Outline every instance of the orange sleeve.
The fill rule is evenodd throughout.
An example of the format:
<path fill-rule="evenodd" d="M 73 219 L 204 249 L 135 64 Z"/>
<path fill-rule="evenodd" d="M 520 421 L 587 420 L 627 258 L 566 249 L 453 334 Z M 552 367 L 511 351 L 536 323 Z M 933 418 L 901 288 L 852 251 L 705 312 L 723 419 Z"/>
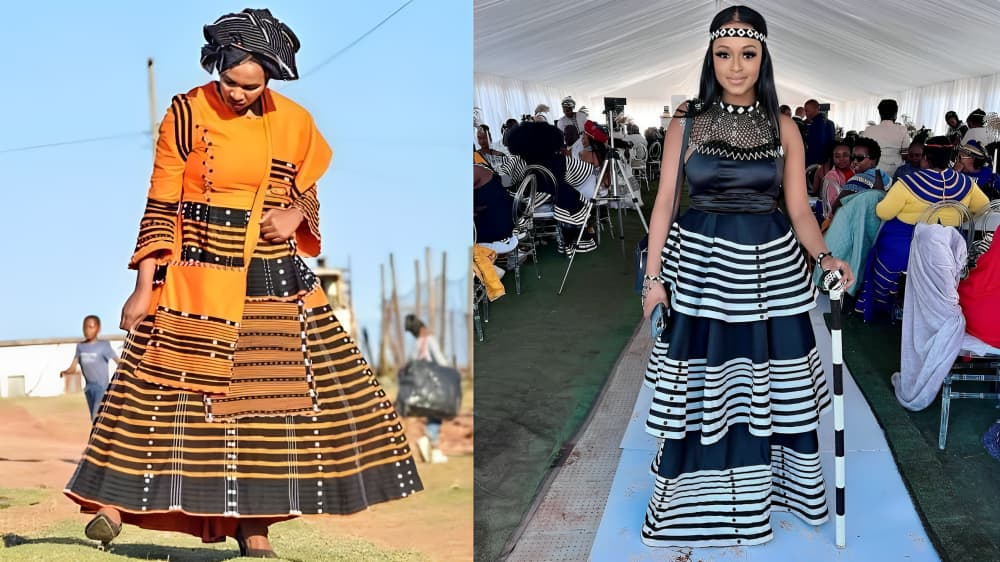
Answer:
<path fill-rule="evenodd" d="M 172 103 L 159 127 L 154 164 L 145 210 L 141 220 L 136 247 L 129 263 L 130 269 L 137 269 L 139 261 L 156 254 L 158 262 L 165 263 L 172 258 L 175 235 L 179 218 L 178 211 L 187 156 L 192 147 L 192 117 L 190 105 L 185 94 L 173 97 Z"/>
<path fill-rule="evenodd" d="M 311 119 L 307 117 L 309 125 L 304 128 L 306 151 L 299 165 L 292 189 L 293 200 L 291 204 L 302 212 L 305 218 L 296 233 L 296 241 L 299 253 L 311 257 L 319 255 L 321 248 L 321 237 L 319 227 L 319 205 L 316 182 L 326 171 L 332 158 L 332 150 L 320 133 Z"/>

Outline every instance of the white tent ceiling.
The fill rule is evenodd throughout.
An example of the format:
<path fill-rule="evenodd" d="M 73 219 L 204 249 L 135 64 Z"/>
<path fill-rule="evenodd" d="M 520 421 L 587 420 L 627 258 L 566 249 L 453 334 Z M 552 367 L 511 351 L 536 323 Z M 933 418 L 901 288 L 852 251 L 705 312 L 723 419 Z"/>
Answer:
<path fill-rule="evenodd" d="M 1000 61 L 992 46 L 1000 21 L 1000 1 L 866 0 L 787 1 L 757 0 L 744 2 L 764 15 L 768 25 L 768 42 L 781 101 L 795 107 L 809 98 L 835 103 L 892 94 L 932 84 L 1000 73 Z M 714 1 L 582 0 L 549 1 L 525 0 L 475 0 L 475 72 L 553 86 L 582 98 L 617 96 L 671 103 L 671 96 L 696 94 L 710 21 L 719 9 L 739 2 Z M 963 117 L 971 108 L 955 107 Z"/>

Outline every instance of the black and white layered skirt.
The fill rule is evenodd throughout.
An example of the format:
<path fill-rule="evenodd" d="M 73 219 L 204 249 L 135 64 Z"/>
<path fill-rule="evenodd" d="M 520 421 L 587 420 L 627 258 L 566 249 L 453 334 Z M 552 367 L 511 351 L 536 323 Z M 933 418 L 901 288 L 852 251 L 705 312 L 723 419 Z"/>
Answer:
<path fill-rule="evenodd" d="M 828 519 L 816 431 L 820 413 L 831 405 L 808 313 L 815 305 L 815 290 L 809 280 L 806 261 L 784 215 L 777 211 L 765 214 L 721 214 L 690 210 L 673 225 L 662 257 L 664 281 L 670 287 L 675 320 L 670 331 L 654 344 L 644 381 L 655 391 L 645 430 L 662 441 L 652 466 L 656 481 L 642 528 L 643 543 L 653 546 L 727 546 L 760 544 L 773 538 L 770 522 L 771 511 L 790 511 L 814 526 Z"/>

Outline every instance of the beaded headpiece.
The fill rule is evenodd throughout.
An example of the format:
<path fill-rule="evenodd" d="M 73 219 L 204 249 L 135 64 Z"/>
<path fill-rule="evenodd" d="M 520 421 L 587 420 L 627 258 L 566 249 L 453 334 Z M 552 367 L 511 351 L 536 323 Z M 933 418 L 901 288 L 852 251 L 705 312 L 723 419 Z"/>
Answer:
<path fill-rule="evenodd" d="M 754 39 L 764 43 L 766 36 L 755 29 L 738 27 L 723 27 L 713 32 L 712 32 L 710 36 L 712 40 L 722 37 L 738 37 Z"/>

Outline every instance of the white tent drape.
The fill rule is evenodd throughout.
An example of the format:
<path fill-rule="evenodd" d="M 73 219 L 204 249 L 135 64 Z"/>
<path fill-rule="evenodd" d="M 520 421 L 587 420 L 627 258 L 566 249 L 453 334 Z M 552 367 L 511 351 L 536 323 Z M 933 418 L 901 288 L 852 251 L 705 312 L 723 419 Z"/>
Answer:
<path fill-rule="evenodd" d="M 991 51 L 984 46 L 995 23 L 1000 22 L 1000 2 L 981 0 L 837 0 L 786 2 L 775 0 L 743 0 L 768 20 L 767 44 L 773 60 L 779 99 L 794 108 L 810 97 L 834 106 L 831 117 L 846 129 L 862 129 L 869 120 L 877 120 L 876 104 L 881 97 L 895 97 L 917 127 L 924 125 L 943 132 L 943 113 L 951 108 L 964 117 L 977 106 L 989 111 L 1000 110 L 997 91 L 1000 57 L 985 56 Z M 649 2 L 645 0 L 570 0 L 540 3 L 533 0 L 475 0 L 475 39 L 476 101 L 484 109 L 517 117 L 545 101 L 558 117 L 558 100 L 567 93 L 596 110 L 604 96 L 628 97 L 627 111 L 645 126 L 652 125 L 674 97 L 695 94 L 708 41 L 708 25 L 719 7 L 738 3 L 733 1 L 695 0 L 680 2 Z"/>
<path fill-rule="evenodd" d="M 577 108 L 584 106 L 588 107 L 590 119 L 605 125 L 605 118 L 603 114 L 603 97 L 593 97 L 576 95 L 572 91 L 540 83 L 481 73 L 476 73 L 474 81 L 474 106 L 482 110 L 482 121 L 490 127 L 495 142 L 499 142 L 499 131 L 502 124 L 509 118 L 520 119 L 523 114 L 531 114 L 539 103 L 550 106 L 549 117 L 552 122 L 562 117 L 561 100 L 567 96 L 572 96 L 577 103 Z M 661 115 L 665 106 L 674 107 L 669 99 L 663 101 L 655 99 L 627 98 L 625 115 L 640 127 L 640 131 L 648 127 L 659 127 Z"/>
<path fill-rule="evenodd" d="M 877 105 L 882 98 L 896 99 L 900 108 L 900 123 L 903 115 L 907 115 L 917 128 L 926 127 L 937 133 L 942 134 L 948 130 L 944 115 L 947 111 L 954 110 L 963 121 L 972 110 L 979 108 L 989 111 L 1000 111 L 1000 73 L 992 75 L 937 83 L 900 92 L 888 92 L 882 96 L 874 96 L 843 102 L 833 107 L 830 116 L 838 125 L 845 125 L 845 131 L 852 129 L 861 131 L 869 121 L 879 122 Z"/>

